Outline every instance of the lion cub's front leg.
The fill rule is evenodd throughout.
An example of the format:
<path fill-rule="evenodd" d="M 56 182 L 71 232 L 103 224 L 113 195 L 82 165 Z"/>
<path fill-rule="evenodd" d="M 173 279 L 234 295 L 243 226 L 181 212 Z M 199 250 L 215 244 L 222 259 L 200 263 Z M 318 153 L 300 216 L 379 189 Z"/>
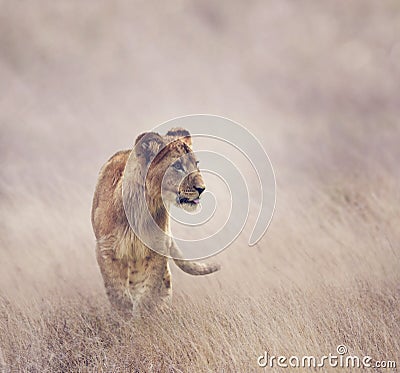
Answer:
<path fill-rule="evenodd" d="M 97 259 L 103 279 L 106 291 L 106 293 L 111 304 L 118 312 L 124 315 L 134 312 L 137 307 L 137 303 L 131 296 L 127 282 L 128 276 L 127 277 L 128 263 L 126 260 L 115 258 L 115 250 L 106 248 L 98 243 L 96 251 L 97 253 Z"/>
<path fill-rule="evenodd" d="M 144 312 L 153 311 L 155 306 L 160 306 L 168 301 L 171 295 L 171 276 L 168 264 L 168 259 L 160 255 L 149 250 L 148 254 L 143 258 L 116 258 L 114 249 L 108 249 L 105 245 L 97 244 L 97 258 L 103 278 L 107 295 L 111 303 L 118 311 L 124 315 L 135 315 L 139 316 Z"/>
<path fill-rule="evenodd" d="M 139 272 L 131 275 L 129 283 L 130 285 L 130 293 L 137 304 L 140 313 L 147 312 L 155 312 L 157 308 L 159 308 L 168 303 L 171 296 L 171 275 L 168 264 L 168 259 L 156 253 L 147 256 L 143 261 L 139 261 L 139 265 L 135 266 Z"/>

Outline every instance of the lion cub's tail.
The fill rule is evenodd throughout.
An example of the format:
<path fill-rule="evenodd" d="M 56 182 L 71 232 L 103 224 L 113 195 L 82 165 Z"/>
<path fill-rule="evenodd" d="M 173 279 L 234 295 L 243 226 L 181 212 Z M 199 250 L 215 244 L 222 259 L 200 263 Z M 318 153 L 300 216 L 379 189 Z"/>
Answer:
<path fill-rule="evenodd" d="M 222 267 L 218 264 L 212 263 L 201 263 L 193 261 L 181 260 L 175 258 L 181 258 L 182 254 L 178 248 L 174 247 L 171 250 L 171 254 L 176 265 L 182 270 L 187 273 L 191 275 L 206 275 L 217 271 Z"/>
<path fill-rule="evenodd" d="M 182 260 L 174 259 L 175 264 L 182 270 L 187 273 L 193 275 L 206 275 L 214 272 L 220 269 L 220 265 L 216 264 L 202 263 L 191 261 L 186 261 Z"/>

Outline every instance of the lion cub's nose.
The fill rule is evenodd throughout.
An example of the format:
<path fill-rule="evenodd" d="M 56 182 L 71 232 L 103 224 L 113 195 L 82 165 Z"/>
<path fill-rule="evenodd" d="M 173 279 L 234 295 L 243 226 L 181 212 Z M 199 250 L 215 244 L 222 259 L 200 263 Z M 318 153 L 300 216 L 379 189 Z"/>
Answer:
<path fill-rule="evenodd" d="M 194 188 L 197 192 L 198 190 L 199 197 L 206 188 L 204 187 L 206 186 L 201 185 L 199 186 L 194 186 Z"/>

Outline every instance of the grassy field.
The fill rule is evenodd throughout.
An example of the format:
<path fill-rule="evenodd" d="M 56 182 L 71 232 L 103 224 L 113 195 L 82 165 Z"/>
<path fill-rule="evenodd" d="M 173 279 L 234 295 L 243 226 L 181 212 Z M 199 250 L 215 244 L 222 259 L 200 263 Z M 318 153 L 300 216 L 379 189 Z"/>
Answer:
<path fill-rule="evenodd" d="M 156 2 L 99 2 L 96 6 L 72 1 L 15 2 L 2 0 L 0 8 L 0 372 L 21 371 L 37 372 L 76 371 L 128 372 L 244 372 L 261 371 L 256 359 L 263 354 L 292 356 L 336 354 L 337 345 L 346 345 L 349 355 L 370 356 L 376 361 L 396 361 L 400 366 L 400 165 L 400 92 L 400 6 L 397 1 L 299 2 L 253 1 L 246 3 L 179 2 L 164 6 Z M 130 147 L 138 134 L 172 117 L 197 112 L 220 114 L 242 123 L 258 136 L 271 158 L 277 177 L 277 204 L 274 218 L 265 237 L 254 247 L 247 247 L 250 225 L 233 245 L 213 259 L 222 264 L 222 271 L 207 277 L 191 277 L 173 268 L 174 298 L 170 309 L 162 314 L 150 315 L 142 322 L 121 319 L 109 306 L 95 258 L 94 239 L 90 223 L 91 200 L 99 167 L 115 151 Z M 379 373 L 396 369 L 370 368 Z M 339 371 L 328 366 L 319 371 Z"/>
<path fill-rule="evenodd" d="M 257 371 L 257 357 L 267 351 L 272 355 L 299 356 L 336 354 L 336 345 L 345 344 L 351 350 L 351 354 L 360 356 L 369 355 L 375 359 L 391 361 L 398 357 L 399 345 L 398 317 L 399 301 L 393 289 L 383 290 L 381 286 L 374 288 L 367 284 L 362 284 L 350 291 L 343 288 L 321 286 L 316 289 L 277 289 L 251 296 L 231 291 L 218 297 L 204 297 L 196 299 L 179 295 L 169 313 L 151 318 L 138 324 L 121 320 L 100 300 L 93 300 L 82 296 L 66 299 L 54 298 L 45 305 L 19 309 L 6 302 L 2 302 L 1 340 L 4 360 L 12 362 L 12 369 L 34 371 L 241 371 Z"/>

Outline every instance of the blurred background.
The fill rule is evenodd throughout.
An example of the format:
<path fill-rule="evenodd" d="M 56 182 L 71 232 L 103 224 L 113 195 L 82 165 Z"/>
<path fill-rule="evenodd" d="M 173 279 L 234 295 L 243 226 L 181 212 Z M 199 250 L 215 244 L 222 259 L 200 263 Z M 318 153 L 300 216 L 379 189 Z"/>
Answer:
<path fill-rule="evenodd" d="M 193 278 L 179 272 L 174 282 L 175 291 L 185 294 L 219 294 L 220 290 L 240 285 L 245 294 L 279 286 L 313 286 L 319 283 L 352 285 L 356 281 L 398 281 L 400 265 L 398 246 L 399 241 L 400 73 L 400 5 L 398 1 L 257 1 L 204 2 L 108 1 L 85 2 L 71 1 L 1 1 L 0 6 L 0 292 L 12 298 L 46 296 L 47 292 L 105 294 L 94 254 L 95 244 L 90 222 L 91 200 L 100 166 L 117 150 L 130 148 L 138 134 L 174 117 L 195 113 L 208 113 L 224 116 L 244 125 L 257 136 L 270 156 L 277 178 L 277 203 L 275 216 L 268 232 L 256 247 L 248 248 L 246 231 L 228 250 L 215 258 L 224 266 L 220 273 L 210 277 Z"/>

